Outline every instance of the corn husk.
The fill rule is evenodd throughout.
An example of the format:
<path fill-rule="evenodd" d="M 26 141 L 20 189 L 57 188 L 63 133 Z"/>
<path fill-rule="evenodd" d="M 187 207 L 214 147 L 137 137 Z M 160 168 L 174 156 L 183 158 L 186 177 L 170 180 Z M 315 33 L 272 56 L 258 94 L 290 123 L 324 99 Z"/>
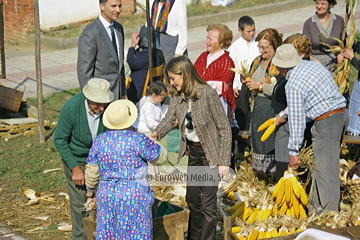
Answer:
<path fill-rule="evenodd" d="M 338 63 L 334 74 L 334 79 L 339 88 L 341 95 L 349 90 L 349 77 L 348 73 L 350 72 L 349 59 L 345 58 L 341 63 Z M 347 25 L 347 24 L 350 20 L 351 23 L 350 28 L 350 33 L 348 37 L 346 39 L 346 44 L 345 48 L 348 49 L 352 49 L 353 44 L 356 30 L 355 25 L 355 12 L 357 1 L 358 0 L 347 0 L 345 1 L 346 5 L 346 19 L 344 28 L 346 29 Z"/>

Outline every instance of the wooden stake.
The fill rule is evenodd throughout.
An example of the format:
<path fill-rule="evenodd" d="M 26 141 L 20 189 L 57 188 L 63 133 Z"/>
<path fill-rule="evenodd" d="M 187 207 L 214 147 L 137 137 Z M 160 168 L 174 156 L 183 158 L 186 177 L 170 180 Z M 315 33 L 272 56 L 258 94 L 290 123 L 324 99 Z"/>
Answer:
<path fill-rule="evenodd" d="M 39 5 L 38 0 L 34 0 L 34 9 L 35 31 L 35 55 L 36 71 L 37 87 L 38 109 L 39 137 L 40 143 L 44 143 L 45 141 L 44 121 L 43 110 L 43 98 L 42 83 L 41 62 L 41 55 L 40 57 L 41 49 L 40 30 L 39 9 Z"/>

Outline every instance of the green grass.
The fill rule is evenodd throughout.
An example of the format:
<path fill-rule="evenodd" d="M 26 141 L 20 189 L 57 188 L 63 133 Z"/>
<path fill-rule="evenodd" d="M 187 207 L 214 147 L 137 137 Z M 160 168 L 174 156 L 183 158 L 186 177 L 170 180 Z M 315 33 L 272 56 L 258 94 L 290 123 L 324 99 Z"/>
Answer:
<path fill-rule="evenodd" d="M 220 6 L 212 6 L 210 2 L 188 5 L 187 8 L 187 16 L 190 17 L 200 15 L 231 11 L 233 10 L 262 5 L 272 3 L 280 2 L 286 0 L 235 0 L 231 6 L 224 7 Z M 71 25 L 69 23 L 65 29 L 61 30 L 51 31 L 42 33 L 43 35 L 51 37 L 64 38 L 69 38 L 76 37 L 80 35 L 82 31 L 90 22 L 84 22 Z M 125 29 L 136 28 L 142 24 L 146 24 L 146 16 L 145 12 L 141 13 L 137 13 L 129 16 L 124 16 L 120 15 L 118 22 L 119 22 L 123 25 Z"/>
<path fill-rule="evenodd" d="M 24 236 L 29 239 L 47 239 L 51 240 L 56 239 L 69 239 L 69 233 L 63 232 L 57 230 L 58 224 L 62 222 L 71 222 L 70 217 L 68 203 L 63 197 L 57 195 L 61 192 L 67 192 L 67 186 L 62 167 L 61 159 L 54 146 L 52 137 L 54 128 L 50 128 L 46 130 L 47 142 L 40 144 L 38 134 L 25 136 L 5 142 L 4 139 L 0 139 L 0 222 L 11 223 L 13 231 Z M 44 120 L 57 121 L 62 106 L 67 100 L 80 91 L 80 89 L 72 89 L 63 92 L 59 92 L 48 96 L 44 98 Z M 31 206 L 22 206 L 29 200 L 20 192 L 21 187 L 28 187 L 43 194 L 54 194 L 55 202 L 42 202 L 37 205 Z M 37 216 L 49 216 L 51 225 L 45 230 L 29 233 L 25 233 L 26 230 L 32 229 L 41 226 L 42 222 L 30 218 Z M 28 98 L 26 102 L 37 106 L 37 98 Z M 44 174 L 43 170 L 61 168 L 60 170 Z M 55 206 L 61 208 L 57 211 L 48 207 Z"/>

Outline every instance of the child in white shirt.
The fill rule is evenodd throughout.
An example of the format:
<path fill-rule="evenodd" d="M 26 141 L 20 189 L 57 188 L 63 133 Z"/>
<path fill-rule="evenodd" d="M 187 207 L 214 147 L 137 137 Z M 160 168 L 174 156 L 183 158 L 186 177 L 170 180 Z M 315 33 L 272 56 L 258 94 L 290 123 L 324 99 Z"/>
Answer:
<path fill-rule="evenodd" d="M 140 99 L 137 105 L 138 105 L 139 113 L 137 121 L 134 125 L 137 129 L 138 132 L 146 133 L 153 132 L 164 116 L 163 117 L 161 102 L 163 102 L 168 94 L 167 88 L 166 88 L 165 84 L 160 81 L 156 81 L 150 85 L 148 90 L 147 95 Z"/>

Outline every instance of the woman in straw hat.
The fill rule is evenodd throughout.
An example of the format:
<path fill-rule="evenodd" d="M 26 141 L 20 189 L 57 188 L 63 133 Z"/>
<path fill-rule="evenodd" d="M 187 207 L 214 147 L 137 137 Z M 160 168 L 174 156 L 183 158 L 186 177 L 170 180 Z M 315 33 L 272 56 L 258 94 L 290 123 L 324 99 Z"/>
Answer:
<path fill-rule="evenodd" d="M 104 114 L 103 119 L 103 123 L 109 130 L 98 136 L 91 147 L 87 161 L 85 176 L 88 197 L 93 197 L 94 188 L 98 185 L 98 189 L 96 194 L 97 210 L 97 218 L 96 239 L 152 239 L 152 218 L 151 207 L 154 201 L 154 196 L 145 177 L 147 173 L 147 161 L 151 161 L 155 164 L 158 159 L 161 158 L 162 147 L 144 135 L 129 129 L 137 118 L 138 114 L 136 106 L 130 100 L 117 100 L 109 105 Z"/>
<path fill-rule="evenodd" d="M 198 74 L 190 60 L 187 57 L 181 56 L 171 59 L 165 69 L 164 75 L 166 84 L 174 89 L 174 95 L 171 99 L 168 111 L 165 117 L 159 124 L 153 133 L 151 137 L 163 138 L 172 128 L 177 118 L 178 119 L 180 132 L 182 136 L 181 139 L 178 161 L 188 152 L 189 157 L 188 162 L 186 199 L 190 212 L 188 239 L 215 239 L 215 235 L 217 220 L 217 200 L 218 178 L 211 184 L 208 182 L 193 182 L 191 181 L 196 175 L 205 174 L 220 176 L 228 172 L 230 163 L 231 151 L 231 132 L 230 125 L 217 93 L 215 89 L 208 85 Z"/>

